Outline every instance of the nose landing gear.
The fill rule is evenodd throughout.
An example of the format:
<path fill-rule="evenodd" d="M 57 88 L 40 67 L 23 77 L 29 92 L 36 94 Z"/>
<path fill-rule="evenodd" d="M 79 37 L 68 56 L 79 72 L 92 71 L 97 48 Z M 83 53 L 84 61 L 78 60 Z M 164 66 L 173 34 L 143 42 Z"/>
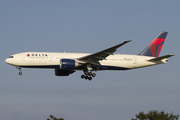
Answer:
<path fill-rule="evenodd" d="M 19 71 L 19 75 L 22 75 L 21 68 L 22 67 L 17 66 L 16 67 Z"/>
<path fill-rule="evenodd" d="M 22 75 L 22 72 L 19 72 L 19 75 Z"/>

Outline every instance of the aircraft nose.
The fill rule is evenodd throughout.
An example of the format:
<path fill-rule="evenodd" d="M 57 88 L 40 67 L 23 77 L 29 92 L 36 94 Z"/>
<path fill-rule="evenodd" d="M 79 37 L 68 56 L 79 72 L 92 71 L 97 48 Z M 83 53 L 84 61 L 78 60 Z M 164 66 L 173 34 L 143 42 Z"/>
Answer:
<path fill-rule="evenodd" d="M 4 61 L 7 63 L 9 63 L 8 58 Z"/>
<path fill-rule="evenodd" d="M 13 64 L 11 60 L 8 58 L 4 61 L 9 64 Z"/>

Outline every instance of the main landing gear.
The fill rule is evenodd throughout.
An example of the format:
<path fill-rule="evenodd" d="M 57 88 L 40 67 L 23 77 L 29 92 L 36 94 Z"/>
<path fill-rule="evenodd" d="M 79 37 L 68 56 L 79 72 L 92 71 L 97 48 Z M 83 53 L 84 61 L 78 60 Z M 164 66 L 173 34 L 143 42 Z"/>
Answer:
<path fill-rule="evenodd" d="M 84 71 L 84 75 L 81 75 L 82 80 L 84 77 L 87 81 L 87 78 L 90 82 L 91 80 L 93 79 L 91 78 L 96 76 L 96 73 L 92 73 L 90 70 L 90 72 L 86 71 Z"/>
<path fill-rule="evenodd" d="M 16 67 L 19 71 L 19 75 L 22 75 L 21 68 L 22 67 L 17 66 Z"/>

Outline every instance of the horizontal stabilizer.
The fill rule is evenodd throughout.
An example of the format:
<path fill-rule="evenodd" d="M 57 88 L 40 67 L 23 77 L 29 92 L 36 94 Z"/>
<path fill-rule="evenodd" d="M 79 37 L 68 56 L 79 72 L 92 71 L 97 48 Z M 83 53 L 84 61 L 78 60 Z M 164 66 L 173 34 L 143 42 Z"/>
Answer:
<path fill-rule="evenodd" d="M 173 54 L 169 54 L 171 55 L 167 55 L 155 58 L 149 60 L 147 60 L 152 62 L 159 61 L 160 61 L 167 58 L 174 56 Z"/>

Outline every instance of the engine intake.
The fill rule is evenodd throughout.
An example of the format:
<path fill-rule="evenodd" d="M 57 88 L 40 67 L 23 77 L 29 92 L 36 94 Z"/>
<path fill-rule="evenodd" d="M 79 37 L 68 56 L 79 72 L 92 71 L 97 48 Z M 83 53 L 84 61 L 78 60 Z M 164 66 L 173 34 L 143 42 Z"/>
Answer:
<path fill-rule="evenodd" d="M 80 66 L 79 65 L 75 60 L 69 59 L 61 59 L 60 62 L 60 69 L 68 70 L 73 69 L 76 67 Z"/>

